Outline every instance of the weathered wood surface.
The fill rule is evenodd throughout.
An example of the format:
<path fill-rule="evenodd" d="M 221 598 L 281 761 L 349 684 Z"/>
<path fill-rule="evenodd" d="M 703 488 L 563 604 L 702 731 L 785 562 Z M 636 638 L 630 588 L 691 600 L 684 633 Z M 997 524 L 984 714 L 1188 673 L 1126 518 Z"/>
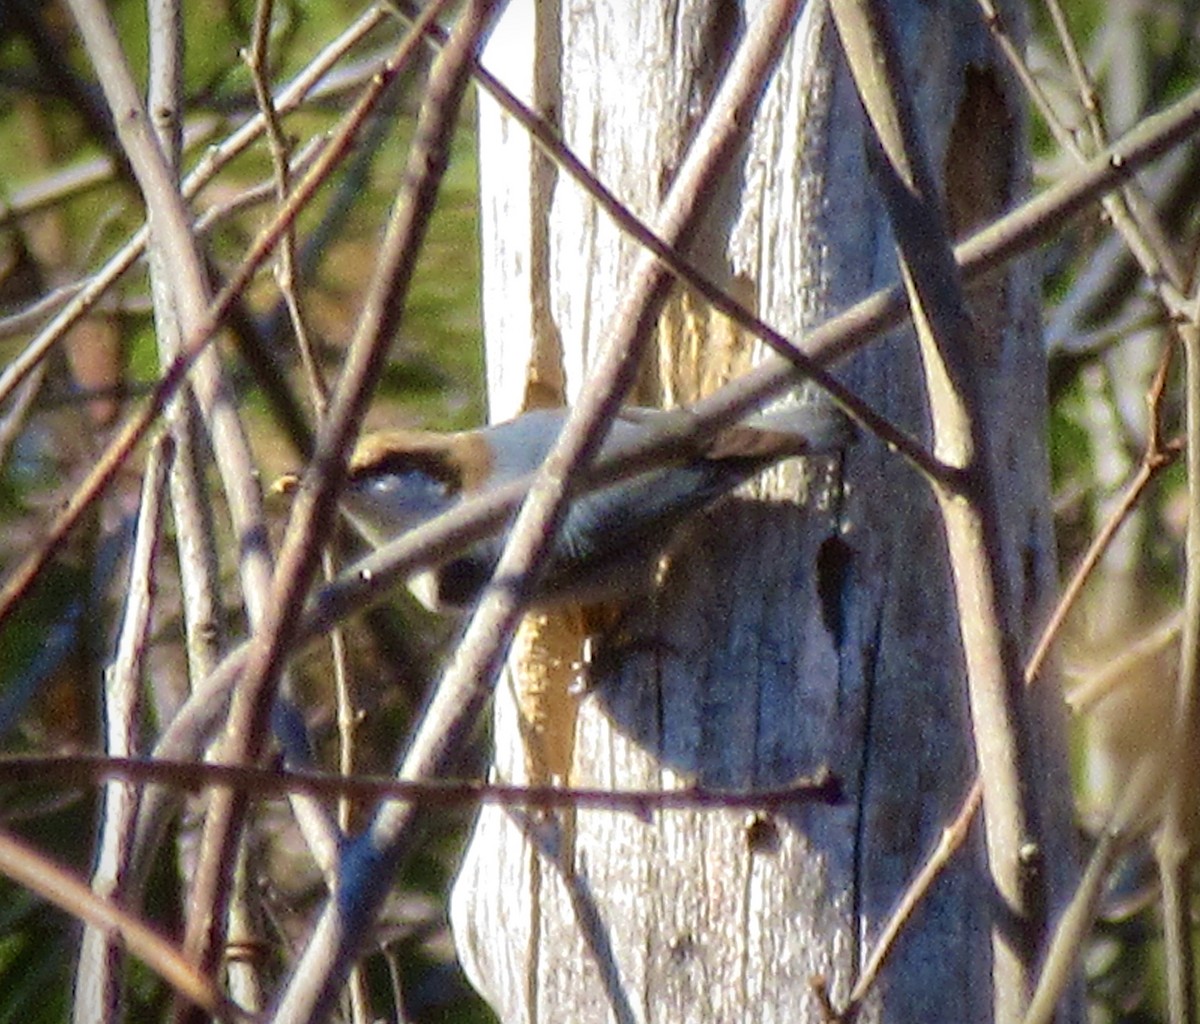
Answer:
<path fill-rule="evenodd" d="M 958 637 L 940 521 L 923 481 L 872 438 L 861 438 L 841 460 L 783 466 L 694 525 L 672 559 L 660 595 L 635 615 L 640 630 L 658 638 L 608 662 L 579 706 L 564 690 L 577 633 L 560 620 L 528 624 L 513 651 L 518 670 L 498 688 L 495 719 L 497 776 L 619 788 L 778 786 L 827 764 L 846 786 L 847 803 L 778 814 L 771 842 L 753 843 L 744 812 L 661 812 L 647 820 L 602 810 L 526 823 L 498 807 L 482 810 L 455 889 L 453 919 L 465 967 L 504 1021 L 818 1021 L 812 976 L 825 976 L 836 1002 L 844 999 L 885 916 L 969 788 L 973 762 Z M 744 158 L 713 197 L 709 224 L 692 257 L 791 337 L 896 276 L 891 236 L 869 180 L 861 110 L 820 4 L 808 5 L 762 103 Z M 492 41 L 485 63 L 522 97 L 560 120 L 564 139 L 636 213 L 649 219 L 685 149 L 741 28 L 742 11 L 724 3 L 538 5 L 515 1 Z M 578 393 L 635 251 L 580 189 L 534 155 L 525 134 L 484 99 L 480 105 L 489 391 L 494 419 Z M 952 222 L 964 230 L 997 213 L 1025 190 L 1022 117 L 972 4 L 896 3 L 894 12 L 928 147 L 945 176 Z M 1025 265 L 975 291 L 995 459 L 1009 532 L 1004 578 L 1027 640 L 1055 580 L 1044 443 L 1045 397 L 1035 278 Z M 961 852 L 911 926 L 861 1020 L 989 1021 L 992 913 L 980 846 Z M 752 365 L 761 348 L 681 294 L 662 318 L 657 363 L 644 373 L 639 400 L 679 405 Z M 920 435 L 928 429 L 914 343 L 902 335 L 868 347 L 842 367 L 843 378 L 891 420 Z M 1056 747 L 1056 695 L 1047 694 L 1049 815 L 1065 812 L 1065 775 Z M 1064 856 L 1049 850 L 1055 884 L 1071 874 Z M 534 852 L 529 836 L 560 851 L 557 865 Z"/>

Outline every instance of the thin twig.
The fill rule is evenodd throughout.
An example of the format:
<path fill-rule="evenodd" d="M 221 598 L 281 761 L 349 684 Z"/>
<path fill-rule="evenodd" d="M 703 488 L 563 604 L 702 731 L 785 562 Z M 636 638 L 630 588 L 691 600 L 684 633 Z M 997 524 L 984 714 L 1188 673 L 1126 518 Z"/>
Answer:
<path fill-rule="evenodd" d="M 0 468 L 4 467 L 14 444 L 22 432 L 34 401 L 39 395 L 45 375 L 45 366 L 39 366 L 36 372 L 22 383 L 11 405 L 0 418 Z"/>
<path fill-rule="evenodd" d="M 278 682 L 297 625 L 292 609 L 301 605 L 319 557 L 320 541 L 336 511 L 336 493 L 348 448 L 355 436 L 376 380 L 383 368 L 402 315 L 409 286 L 447 162 L 448 146 L 468 79 L 451 61 L 440 78 L 432 77 L 399 199 L 379 254 L 375 274 L 313 461 L 312 486 L 303 490 L 294 507 L 281 550 L 278 572 L 264 596 L 267 608 L 252 641 L 247 668 L 233 702 L 218 756 L 233 764 L 254 763 L 264 749 Z M 193 892 L 206 932 L 190 932 L 187 947 L 211 962 L 220 948 L 219 928 L 234 848 L 246 810 L 243 795 L 221 789 L 214 794 L 206 822 L 202 855 Z M 403 42 L 391 66 L 393 76 L 416 51 L 419 38 L 414 34 Z M 484 28 L 484 21 L 464 17 L 462 44 L 471 49 Z M 436 17 L 442 5 L 435 1 L 425 15 Z M 386 82 L 378 81 L 377 98 Z"/>
<path fill-rule="evenodd" d="M 1115 149 L 1091 162 L 1083 174 L 1044 192 L 956 247 L 961 272 L 967 281 L 996 268 L 1054 230 L 1056 225 L 1140 166 L 1149 153 L 1160 154 L 1171 140 L 1182 138 L 1200 126 L 1200 89 L 1142 126 Z M 332 584 L 319 591 L 300 621 L 298 640 L 311 639 L 345 617 L 380 600 L 389 588 L 420 568 L 435 565 L 500 527 L 529 489 L 529 477 L 463 502 L 451 511 L 360 560 Z M 647 435 L 641 444 L 593 469 L 576 483 L 580 488 L 602 486 L 635 474 L 638 469 L 660 464 L 694 440 L 707 437 L 744 416 L 796 382 L 792 365 L 780 357 L 768 361 L 695 404 L 692 433 Z M 828 367 L 902 321 L 905 309 L 902 290 L 897 286 L 877 291 L 808 333 L 798 345 Z M 186 703 L 164 733 L 155 752 L 160 756 L 192 758 L 212 730 L 245 663 L 245 644 L 228 654 L 220 667 Z"/>
<path fill-rule="evenodd" d="M 1005 562 L 998 490 L 985 424 L 982 385 L 972 320 L 951 249 L 936 180 L 918 134 L 917 121 L 886 9 L 878 0 L 834 0 L 831 9 L 855 82 L 883 154 L 873 165 L 893 229 L 916 328 L 936 455 L 962 473 L 956 486 L 934 486 L 949 555 L 976 754 L 982 786 L 988 874 L 1016 928 L 993 927 L 992 1003 L 996 1022 L 1014 1022 L 1024 1014 L 1045 926 L 1046 872 L 1031 868 L 1026 851 L 1045 851 L 1038 805 L 1045 805 L 1025 710 L 1012 608 L 1007 605 L 1000 573 Z M 1044 784 L 1065 784 L 1065 776 Z"/>
<path fill-rule="evenodd" d="M 1185 536 L 1185 576 L 1175 719 L 1169 740 L 1172 751 L 1162 826 L 1154 844 L 1161 877 L 1169 1019 L 1172 1024 L 1192 1024 L 1196 1019 L 1192 922 L 1192 867 L 1195 854 L 1191 832 L 1197 781 L 1194 770 L 1196 750 L 1200 749 L 1200 525 L 1200 301 L 1196 301 L 1192 321 L 1178 329 L 1185 357 L 1184 384 L 1187 436 L 1186 452 L 1187 488 L 1190 509 Z"/>
<path fill-rule="evenodd" d="M 1051 1024 L 1059 1001 L 1071 983 L 1078 952 L 1086 941 L 1095 919 L 1095 912 L 1112 868 L 1127 842 L 1127 838 L 1105 830 L 1100 836 L 1069 905 L 1058 922 L 1031 1000 L 1022 1024 Z"/>
<path fill-rule="evenodd" d="M 1182 613 L 1175 613 L 1109 661 L 1097 672 L 1090 674 L 1085 682 L 1070 689 L 1065 697 L 1072 713 L 1077 716 L 1086 715 L 1106 697 L 1126 683 L 1137 668 L 1179 642 L 1182 629 Z"/>
<path fill-rule="evenodd" d="M 156 384 L 146 404 L 129 418 L 48 529 L 42 543 L 17 566 L 0 590 L 0 626 L 5 622 L 62 541 L 116 474 L 119 467 L 151 428 L 197 358 L 202 354 L 228 311 L 278 242 L 280 236 L 301 212 L 321 184 L 350 149 L 361 124 L 399 69 L 394 65 L 407 51 L 402 46 L 393 61 L 384 63 L 327 146 L 271 222 L 264 227 L 225 286 L 213 301 L 207 317 L 190 337 L 180 353 Z M 249 138 L 257 137 L 255 132 L 246 132 Z"/>
<path fill-rule="evenodd" d="M 251 1021 L 250 1017 L 223 995 L 212 979 L 200 973 L 165 939 L 113 902 L 97 896 L 76 876 L 21 840 L 0 828 L 0 873 L 90 926 L 119 935 L 128 950 L 144 962 L 178 992 L 206 1012 L 223 1021 Z"/>
<path fill-rule="evenodd" d="M 113 180 L 115 169 L 111 160 L 101 156 L 65 167 L 13 189 L 0 197 L 0 221 L 5 223 L 28 216 L 78 197 Z M 207 143 L 220 127 L 220 119 L 211 115 L 201 115 L 184 126 L 182 145 L 185 152 Z"/>
<path fill-rule="evenodd" d="M 1093 144 L 1098 150 L 1106 144 L 1101 111 L 1095 86 L 1080 55 L 1060 4 L 1055 0 L 1044 0 L 1044 5 L 1049 13 L 1057 36 L 1065 54 L 1071 74 L 1075 81 L 1080 101 L 1091 135 Z"/>
<path fill-rule="evenodd" d="M 245 56 L 260 113 L 262 117 L 274 174 L 278 201 L 283 204 L 291 188 L 289 153 L 291 145 L 285 135 L 271 95 L 269 59 L 270 29 L 274 8 L 273 0 L 257 0 L 250 46 Z M 296 240 L 294 227 L 290 227 L 281 238 L 275 266 L 276 283 L 285 303 L 295 342 L 305 373 L 318 424 L 326 417 L 327 389 L 315 356 L 300 297 L 297 290 Z M 347 718 L 353 719 L 353 708 L 349 707 L 345 641 L 342 628 L 335 628 L 330 637 L 335 678 L 335 690 L 341 743 L 340 754 L 343 771 L 348 775 L 353 771 L 352 732 L 344 727 Z M 353 1024 L 364 1024 L 372 1018 L 364 979 L 357 968 L 349 981 Z M 349 828 L 349 802 L 341 801 L 336 821 L 343 836 Z M 327 547 L 323 552 L 323 566 L 329 579 L 335 568 Z M 245 856 L 242 852 L 242 869 L 235 877 L 243 876 Z"/>
<path fill-rule="evenodd" d="M 896 907 L 891 913 L 873 946 L 862 971 L 838 1020 L 850 1024 L 856 1017 L 869 992 L 881 974 L 905 927 L 942 871 L 968 838 L 972 821 L 982 802 L 982 784 L 977 775 L 968 793 L 953 820 L 943 831 L 938 843 L 928 856 L 916 874 L 906 886 Z"/>
<path fill-rule="evenodd" d="M 1144 829 L 1148 821 L 1146 809 L 1157 805 L 1156 795 L 1162 791 L 1164 760 L 1143 759 L 1127 779 L 1120 797 L 1094 848 L 1083 876 L 1056 926 L 1033 997 L 1022 1024 L 1052 1024 L 1057 1004 L 1072 982 L 1075 964 L 1090 932 L 1111 871 L 1118 857 Z"/>
<path fill-rule="evenodd" d="M 195 761 L 126 758 L 89 754 L 0 757 L 0 784 L 7 786 L 52 785 L 91 787 L 106 779 L 119 778 L 141 786 L 155 784 L 193 793 L 212 786 L 237 789 L 258 800 L 301 794 L 328 801 L 348 798 L 358 802 L 396 800 L 443 808 L 486 804 L 512 808 L 612 810 L 646 819 L 656 812 L 668 810 L 725 810 L 781 813 L 799 804 L 839 805 L 846 798 L 840 781 L 825 767 L 785 785 L 746 792 L 695 785 L 673 789 L 627 790 L 549 785 L 517 785 L 485 781 L 445 779 L 401 779 L 390 776 L 342 775 L 338 773 L 286 770 Z"/>
<path fill-rule="evenodd" d="M 569 498 L 568 482 L 595 456 L 634 377 L 638 359 L 672 283 L 669 273 L 648 253 L 640 255 L 628 289 L 605 335 L 604 347 L 585 392 L 538 475 L 501 556 L 496 575 L 533 580 L 551 548 Z M 800 6 L 793 0 L 781 0 L 763 7 L 734 55 L 724 80 L 662 205 L 659 233 L 673 246 L 682 249 L 697 227 L 714 178 L 741 145 L 766 82 Z M 305 1024 L 325 1017 L 360 946 L 363 928 L 385 892 L 384 881 L 407 852 L 413 837 L 414 810 L 407 805 L 384 804 L 357 846 L 372 862 L 371 868 L 347 879 L 338 899 L 328 901 L 280 1003 L 277 1024 Z M 404 778 L 434 777 L 457 752 L 486 702 L 504 651 L 521 615 L 521 596 L 503 588 L 490 591 L 477 611 L 412 740 L 399 773 Z"/>
<path fill-rule="evenodd" d="M 1186 306 L 1184 295 L 1186 284 L 1179 262 L 1139 184 L 1131 179 L 1122 189 L 1105 197 L 1102 205 L 1164 307 L 1174 315 L 1182 315 Z M 1081 164 L 1087 159 L 1071 131 L 1063 124 L 1024 58 L 1020 48 L 1010 36 L 993 0 L 977 0 L 1004 56 L 1060 146 Z M 1107 145 L 1096 107 L 1095 92 L 1063 23 L 1059 30 L 1080 89 L 1082 102 L 1088 113 L 1095 150 Z"/>
<path fill-rule="evenodd" d="M 137 727 L 143 660 L 147 648 L 156 588 L 154 564 L 159 543 L 162 503 L 169 460 L 169 442 L 161 440 L 151 449 L 145 470 L 136 536 L 129 566 L 129 588 L 114 660 L 106 671 L 104 696 L 105 750 L 111 757 L 130 758 L 138 751 Z M 124 974 L 120 946 L 109 930 L 86 926 L 82 937 L 74 991 L 73 1020 L 80 1023 L 98 1021 L 107 1024 L 121 1019 L 121 983 Z M 123 901 L 136 819 L 137 791 L 129 781 L 112 781 L 104 786 L 98 854 L 90 885 L 99 899 Z"/>
<path fill-rule="evenodd" d="M 675 277 L 720 312 L 791 363 L 798 373 L 815 384 L 833 399 L 845 413 L 912 464 L 921 473 L 934 481 L 944 479 L 946 469 L 917 441 L 872 408 L 824 368 L 809 349 L 786 337 L 731 295 L 728 289 L 716 284 L 690 260 L 629 209 L 562 140 L 559 130 L 545 117 L 525 104 L 483 66 L 478 63 L 473 73 L 495 101 L 526 130 L 544 153 L 582 188 L 623 232 L 656 256 Z M 429 40 L 443 46 L 445 31 L 435 25 L 426 29 Z M 397 3 L 411 18 L 418 9 L 406 0 Z"/>
<path fill-rule="evenodd" d="M 1179 438 L 1163 443 L 1161 435 L 1160 409 L 1171 359 L 1171 348 L 1164 351 L 1158 370 L 1147 394 L 1149 410 L 1146 446 L 1137 472 L 1101 529 L 1093 539 L 1058 601 L 1029 658 L 1025 674 L 1027 686 L 1037 679 L 1054 641 L 1088 581 L 1111 544 L 1121 526 L 1136 507 L 1145 491 L 1161 472 L 1174 463 L 1183 449 L 1183 439 Z"/>
<path fill-rule="evenodd" d="M 150 228 L 149 251 L 156 290 L 156 315 L 165 364 L 175 361 L 184 347 L 184 340 L 202 332 L 209 315 L 210 292 L 203 264 L 177 182 L 177 152 L 173 128 L 181 84 L 180 67 L 182 16 L 176 7 L 173 15 L 158 8 L 165 18 L 154 38 L 151 84 L 163 92 L 155 97 L 155 114 L 164 116 L 168 138 L 157 135 L 140 98 L 108 11 L 96 0 L 71 0 L 71 9 L 113 114 L 118 136 L 145 200 Z M 237 536 L 244 538 L 266 538 L 265 522 L 250 449 L 217 352 L 207 345 L 197 356 L 189 381 L 204 419 Z M 262 621 L 266 589 L 271 575 L 271 554 L 262 543 L 240 543 L 238 562 L 247 612 L 252 625 Z M 188 918 L 185 946 L 204 970 L 213 970 L 216 961 L 197 954 L 197 934 L 208 934 L 209 927 L 223 931 L 224 919 L 215 925 L 206 905 L 188 900 L 193 912 Z M 197 526 L 209 523 L 195 475 L 185 470 L 176 489 Z M 216 580 L 205 572 L 203 600 L 206 614 L 214 610 Z M 184 420 L 175 434 L 182 451 L 194 435 L 194 429 Z M 198 627 L 210 631 L 217 619 L 210 617 Z M 205 849 L 201 848 L 198 877 L 203 874 Z M 216 546 L 200 541 L 210 553 Z"/>

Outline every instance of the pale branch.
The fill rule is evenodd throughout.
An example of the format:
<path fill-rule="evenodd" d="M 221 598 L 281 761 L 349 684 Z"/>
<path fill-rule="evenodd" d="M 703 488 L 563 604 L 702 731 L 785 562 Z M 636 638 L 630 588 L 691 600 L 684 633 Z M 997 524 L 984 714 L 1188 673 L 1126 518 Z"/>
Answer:
<path fill-rule="evenodd" d="M 1005 561 L 994 463 L 989 454 L 974 325 L 951 247 L 937 182 L 919 135 L 916 114 L 903 73 L 895 36 L 884 5 L 873 0 L 833 0 L 832 9 L 839 35 L 879 148 L 873 168 L 892 226 L 921 356 L 936 455 L 961 473 L 959 480 L 934 486 L 949 554 L 977 760 L 981 778 L 989 874 L 1016 928 L 993 927 L 994 1014 L 997 1022 L 1016 1022 L 1025 1012 L 1046 925 L 1047 897 L 1039 803 L 1037 762 L 1024 701 L 1013 609 L 1006 605 L 1001 571 Z"/>

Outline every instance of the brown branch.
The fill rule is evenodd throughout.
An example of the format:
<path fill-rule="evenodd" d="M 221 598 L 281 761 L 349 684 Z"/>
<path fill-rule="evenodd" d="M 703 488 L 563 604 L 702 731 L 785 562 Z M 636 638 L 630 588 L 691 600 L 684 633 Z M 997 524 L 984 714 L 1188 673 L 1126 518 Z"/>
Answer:
<path fill-rule="evenodd" d="M 165 437 L 149 454 L 144 475 L 136 536 L 129 566 L 129 587 L 114 659 L 106 670 L 103 708 L 106 751 L 116 756 L 131 757 L 138 748 L 137 730 L 143 665 L 149 642 L 151 618 L 157 588 L 155 562 L 160 541 L 162 510 L 171 446 Z M 96 861 L 90 885 L 99 898 L 125 901 L 137 811 L 137 792 L 125 782 L 112 782 L 104 787 Z M 81 940 L 74 992 L 74 1020 L 111 1022 L 121 1018 L 120 993 L 121 952 L 115 936 L 102 929 L 87 927 Z"/>
<path fill-rule="evenodd" d="M 292 610 L 302 604 L 317 564 L 321 540 L 336 512 L 336 496 L 348 447 L 353 442 L 376 380 L 384 365 L 404 311 L 406 297 L 448 158 L 449 145 L 467 82 L 465 52 L 471 51 L 487 25 L 486 12 L 472 9 L 473 15 L 460 18 L 457 48 L 448 48 L 444 59 L 432 75 L 400 193 L 378 257 L 375 273 L 313 461 L 309 485 L 302 490 L 292 513 L 261 625 L 252 638 L 246 670 L 234 699 L 219 752 L 221 758 L 236 764 L 257 761 L 266 743 L 277 683 L 298 625 Z M 245 801 L 239 794 L 222 790 L 215 793 L 207 817 L 193 901 L 202 911 L 194 917 L 206 931 L 189 929 L 188 948 L 212 964 L 220 946 L 219 931 L 236 841 L 245 812 Z M 406 60 L 415 52 L 418 39 L 414 34 L 401 45 Z M 443 6 L 435 1 L 425 12 L 432 20 Z"/>
<path fill-rule="evenodd" d="M 1159 412 L 1172 352 L 1167 348 L 1147 395 L 1147 402 L 1150 408 L 1147 442 L 1137 472 L 1127 485 L 1115 508 L 1092 541 L 1060 597 L 1029 658 L 1025 672 L 1026 685 L 1031 685 L 1038 677 L 1054 641 L 1088 581 L 1123 524 L 1136 507 L 1146 490 L 1162 472 L 1176 461 L 1184 448 L 1183 437 L 1162 442 Z"/>
<path fill-rule="evenodd" d="M 892 223 L 920 350 L 936 454 L 962 474 L 954 486 L 934 486 L 948 548 L 977 760 L 982 784 L 988 871 L 1006 911 L 1019 926 L 1011 930 L 993 925 L 993 1004 L 996 1022 L 1015 1022 L 1023 1015 L 1042 943 L 1047 900 L 1044 871 L 1030 862 L 1029 851 L 1045 852 L 1039 826 L 1036 760 L 1024 708 L 1016 633 L 999 574 L 1005 561 L 997 491 L 984 423 L 984 407 L 972 320 L 952 252 L 935 179 L 920 141 L 917 121 L 885 6 L 875 0 L 834 0 L 832 8 L 842 45 L 882 153 L 873 166 Z"/>
<path fill-rule="evenodd" d="M 1178 328 L 1185 357 L 1184 392 L 1187 443 L 1185 457 L 1189 511 L 1185 539 L 1185 573 L 1175 720 L 1169 738 L 1171 757 L 1162 825 L 1154 843 L 1163 893 L 1162 906 L 1169 1014 L 1172 1024 L 1191 1024 L 1198 1018 L 1195 1001 L 1192 870 L 1194 862 L 1195 753 L 1200 747 L 1200 294 L 1193 299 L 1192 321 Z"/>
<path fill-rule="evenodd" d="M 595 456 L 633 380 L 639 358 L 672 283 L 667 271 L 649 254 L 642 254 L 632 273 L 630 285 L 604 336 L 604 346 L 585 392 L 533 484 L 496 570 L 501 578 L 534 579 L 551 548 L 565 512 L 569 481 Z M 716 174 L 738 150 L 799 6 L 794 0 L 777 0 L 761 10 L 743 40 L 660 210 L 660 231 L 669 243 L 681 248 L 695 232 Z M 360 842 L 377 859 L 370 876 L 358 879 L 354 896 L 344 886 L 340 900 L 329 901 L 280 1005 L 276 1020 L 299 1023 L 319 1019 L 327 1012 L 359 945 L 360 922 L 372 915 L 380 892 L 375 874 L 385 874 L 404 857 L 413 838 L 413 808 L 385 804 Z M 408 778 L 432 777 L 442 770 L 460 747 L 486 701 L 509 640 L 521 614 L 521 595 L 505 587 L 486 594 L 408 749 L 399 774 Z"/>
<path fill-rule="evenodd" d="M 487 804 L 514 808 L 611 810 L 646 819 L 658 811 L 695 809 L 781 812 L 799 803 L 838 805 L 845 799 L 841 782 L 825 766 L 784 786 L 748 791 L 732 791 L 696 785 L 667 790 L 613 790 L 598 788 L 519 785 L 456 779 L 410 779 L 291 770 L 205 762 L 110 757 L 103 755 L 0 756 L 0 785 L 92 786 L 112 777 L 195 793 L 209 787 L 234 789 L 260 800 L 302 794 L 328 800 L 348 799 L 357 802 L 396 800 L 436 807 L 456 807 Z"/>
<path fill-rule="evenodd" d="M 982 802 L 983 791 L 980 778 L 976 776 L 968 793 L 954 819 L 943 831 L 938 843 L 901 895 L 900 901 L 890 915 L 874 944 L 864 967 L 838 1020 L 850 1024 L 856 1017 L 867 995 L 880 976 L 905 927 L 942 871 L 950 862 L 969 837 L 971 824 Z"/>
<path fill-rule="evenodd" d="M 15 882 L 89 925 L 119 935 L 131 953 L 147 964 L 178 992 L 207 1013 L 225 1021 L 249 1021 L 250 1017 L 224 997 L 213 980 L 197 971 L 168 941 L 111 901 L 98 897 L 76 876 L 8 832 L 0 829 L 0 871 Z"/>
<path fill-rule="evenodd" d="M 1164 308 L 1174 315 L 1184 314 L 1186 281 L 1167 234 L 1137 181 L 1129 180 L 1120 191 L 1103 197 L 1102 206 Z M 1082 164 L 1086 158 L 1073 135 L 1061 121 L 1028 65 L 1019 47 L 1008 32 L 993 0 L 977 0 L 986 21 L 994 35 L 1000 50 L 1060 146 Z M 1059 12 L 1055 23 L 1080 91 L 1082 105 L 1088 113 L 1095 150 L 1107 145 L 1095 103 L 1095 92 Z M 1051 3 L 1052 11 L 1057 11 L 1057 3 Z"/>
<path fill-rule="evenodd" d="M 167 367 L 144 406 L 129 418 L 49 528 L 41 544 L 14 569 L 0 591 L 0 626 L 4 623 L 50 559 L 51 555 L 116 475 L 118 468 L 150 430 L 193 364 L 207 346 L 226 314 L 277 244 L 279 239 L 353 145 L 358 131 L 390 82 L 403 70 L 409 48 L 404 46 L 377 72 L 333 138 L 269 224 L 260 233 L 228 282 L 214 300 L 204 321 L 192 332 L 176 359 Z M 239 146 L 258 136 L 248 131 L 236 140 Z M 121 255 L 132 263 L 135 254 L 123 251 Z"/>
<path fill-rule="evenodd" d="M 1060 223 L 1200 125 L 1200 93 L 1198 89 L 1173 107 L 1144 123 L 1113 150 L 1093 160 L 1081 174 L 1047 190 L 956 247 L 960 269 L 968 281 L 997 267 L 1054 230 Z M 298 639 L 312 639 L 344 617 L 381 599 L 388 589 L 419 568 L 434 565 L 498 528 L 519 504 L 531 481 L 527 478 L 470 501 L 371 554 L 347 570 L 337 582 L 320 590 L 302 617 Z M 658 464 L 693 438 L 703 438 L 740 418 L 795 383 L 792 365 L 777 357 L 693 405 L 695 430 L 691 435 L 651 436 L 627 453 L 584 474 L 576 483 L 581 489 L 603 485 L 635 474 L 638 468 Z M 801 346 L 823 366 L 831 365 L 902 321 L 906 306 L 899 286 L 874 293 L 807 334 Z M 216 672 L 200 686 L 162 736 L 157 754 L 182 758 L 196 755 L 241 672 L 246 654 L 245 644 L 230 653 Z"/>
<path fill-rule="evenodd" d="M 1024 668 L 1024 684 L 1031 687 L 1037 679 L 1061 626 L 1117 530 L 1157 474 L 1176 459 L 1183 446 L 1180 438 L 1163 444 L 1161 437 L 1161 408 L 1172 350 L 1166 349 L 1146 398 L 1148 409 L 1148 439 L 1139 473 L 1129 484 L 1121 502 L 1092 543 L 1055 608 Z M 967 838 L 969 825 L 982 803 L 981 781 L 977 775 L 967 796 L 938 845 L 905 888 L 897 908 L 892 912 L 873 948 L 863 974 L 854 989 L 844 1013 L 849 1021 L 886 964 L 908 918 L 924 899 L 951 856 Z M 1124 677 L 1123 667 L 1178 639 L 1180 624 L 1174 619 L 1113 664 L 1084 691 L 1076 691 L 1068 699 L 1076 715 L 1097 701 Z"/>

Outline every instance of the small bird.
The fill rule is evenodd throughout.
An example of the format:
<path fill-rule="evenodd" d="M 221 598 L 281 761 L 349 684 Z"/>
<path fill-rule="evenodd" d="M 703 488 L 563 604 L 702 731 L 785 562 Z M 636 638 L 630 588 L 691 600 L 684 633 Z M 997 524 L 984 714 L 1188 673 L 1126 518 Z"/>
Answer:
<path fill-rule="evenodd" d="M 833 405 L 812 401 L 757 414 L 723 430 L 684 461 L 657 467 L 573 500 L 544 573 L 528 601 L 531 608 L 609 600 L 647 590 L 677 525 L 767 467 L 787 457 L 829 453 L 846 446 L 852 434 L 848 421 Z M 452 507 L 455 503 L 533 473 L 548 454 L 567 418 L 567 408 L 532 410 L 509 421 L 474 430 L 447 434 L 414 430 L 386 430 L 364 436 L 354 451 L 342 500 L 342 510 L 372 544 L 382 545 Z M 427 608 L 441 612 L 471 607 L 492 577 L 505 541 L 503 534 L 482 540 L 445 563 L 413 576 L 408 586 Z M 601 459 L 628 448 L 648 431 L 686 426 L 689 411 L 630 408 L 621 411 L 600 451 Z"/>

